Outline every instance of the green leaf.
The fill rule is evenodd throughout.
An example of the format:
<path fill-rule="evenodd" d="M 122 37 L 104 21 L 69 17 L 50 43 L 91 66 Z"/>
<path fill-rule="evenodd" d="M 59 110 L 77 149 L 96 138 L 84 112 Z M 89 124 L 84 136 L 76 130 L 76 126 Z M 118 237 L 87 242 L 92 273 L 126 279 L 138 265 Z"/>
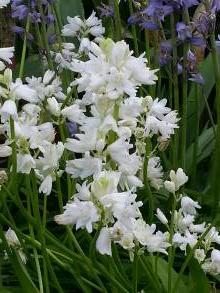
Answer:
<path fill-rule="evenodd" d="M 198 142 L 197 162 L 198 165 L 202 160 L 203 160 L 209 157 L 212 153 L 214 149 L 215 143 L 214 132 L 212 126 L 211 128 L 205 129 L 199 137 Z M 190 174 L 190 170 L 192 166 L 193 161 L 194 143 L 192 143 L 186 152 L 186 170 L 188 174 Z"/>
<path fill-rule="evenodd" d="M 208 98 L 212 90 L 215 85 L 215 79 L 212 61 L 212 57 L 210 53 L 207 58 L 200 64 L 199 69 L 199 70 L 203 77 L 205 81 L 204 90 L 204 95 Z M 188 137 L 190 142 L 192 142 L 195 131 L 196 122 L 195 124 L 195 122 L 197 118 L 196 115 L 196 109 L 197 105 L 196 96 L 196 86 L 198 85 L 193 84 L 192 85 L 188 98 L 188 120 L 187 122 L 190 127 L 189 137 Z M 205 101 L 202 95 L 201 95 L 199 101 L 200 110 L 199 108 L 200 115 L 203 111 L 205 106 Z"/>
<path fill-rule="evenodd" d="M 206 293 L 210 292 L 210 287 L 209 282 L 204 272 L 198 262 L 194 259 L 192 259 L 189 265 L 190 273 L 189 283 L 188 290 L 189 293 L 198 293 L 196 292 L 202 293 Z"/>
<path fill-rule="evenodd" d="M 61 15 L 62 20 L 65 25 L 67 16 L 73 17 L 78 15 L 79 16 L 84 16 L 84 11 L 83 4 L 81 0 L 59 0 L 57 4 Z"/>
<path fill-rule="evenodd" d="M 26 269 L 25 265 L 23 264 L 21 260 L 16 254 L 14 250 L 12 250 L 12 252 L 10 255 L 11 263 L 14 269 L 14 271 L 16 275 L 19 280 L 19 282 L 24 291 L 22 292 L 26 292 L 39 293 L 39 291 L 35 285 Z"/>
<path fill-rule="evenodd" d="M 161 258 L 158 258 L 157 272 L 160 279 L 164 287 L 165 291 L 167 291 L 168 279 L 168 265 L 167 261 Z M 188 293 L 188 289 L 186 285 L 184 283 L 182 279 L 179 281 L 178 290 L 174 293 Z M 174 285 L 176 280 L 177 280 L 178 274 L 173 268 L 172 271 L 172 290 Z"/>

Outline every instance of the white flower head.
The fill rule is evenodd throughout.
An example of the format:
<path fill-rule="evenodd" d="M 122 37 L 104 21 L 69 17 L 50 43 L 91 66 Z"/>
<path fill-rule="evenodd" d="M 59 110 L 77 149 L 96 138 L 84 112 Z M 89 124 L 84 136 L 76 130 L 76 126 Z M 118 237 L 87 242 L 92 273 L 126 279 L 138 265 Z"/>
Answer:
<path fill-rule="evenodd" d="M 14 230 L 10 228 L 5 232 L 5 236 L 7 241 L 10 246 L 21 246 L 20 242 Z"/>
<path fill-rule="evenodd" d="M 169 192 L 174 193 L 179 190 L 179 188 L 185 184 L 188 180 L 188 177 L 184 172 L 182 168 L 178 168 L 178 170 L 176 172 L 173 170 L 170 171 L 170 181 L 165 181 L 164 184 L 165 187 Z"/>
<path fill-rule="evenodd" d="M 112 256 L 111 243 L 111 233 L 109 228 L 105 227 L 103 228 L 102 228 L 96 242 L 96 248 L 99 253 L 103 255 L 105 254 L 111 256 Z"/>
<path fill-rule="evenodd" d="M 48 103 L 47 107 L 51 114 L 55 116 L 59 117 L 61 112 L 61 107 L 59 103 L 57 101 L 55 97 L 51 97 L 53 98 L 48 98 L 47 101 L 47 105 Z"/>
<path fill-rule="evenodd" d="M 72 161 L 67 161 L 66 170 L 67 173 L 71 174 L 73 178 L 75 178 L 79 177 L 82 179 L 86 178 L 92 175 L 94 175 L 100 173 L 102 166 L 102 160 L 98 158 L 94 158 L 90 156 L 89 152 L 86 152 L 84 158 L 80 159 L 70 160 Z"/>
<path fill-rule="evenodd" d="M 149 180 L 151 185 L 156 189 L 158 190 L 159 189 L 163 186 L 163 178 L 162 180 L 163 174 L 163 169 L 161 165 L 160 164 L 160 158 L 158 157 L 150 157 L 148 161 L 147 172 L 147 176 Z"/>
<path fill-rule="evenodd" d="M 118 191 L 117 189 L 119 182 L 121 174 L 120 172 L 108 171 L 102 171 L 104 172 L 100 172 L 95 178 L 91 185 L 91 191 L 93 195 L 97 198 L 99 198 L 105 195 L 115 193 Z"/>
<path fill-rule="evenodd" d="M 3 123 L 6 122 L 11 116 L 15 121 L 18 117 L 17 110 L 17 107 L 14 101 L 12 100 L 6 100 L 0 109 L 0 112 L 1 120 Z"/>
<path fill-rule="evenodd" d="M 97 209 L 94 204 L 90 201 L 81 201 L 77 199 L 74 200 L 74 201 L 67 204 L 64 208 L 64 213 L 60 215 L 55 216 L 55 221 L 59 224 L 64 225 L 73 224 L 71 225 L 76 225 L 76 231 L 80 228 L 86 228 L 89 234 L 90 233 L 91 233 L 93 229 L 93 223 L 96 223 L 100 218 L 100 216 Z"/>
<path fill-rule="evenodd" d="M 183 213 L 192 215 L 196 215 L 196 209 L 200 209 L 202 207 L 198 204 L 199 203 L 192 200 L 192 199 L 187 196 L 183 196 L 181 199 L 181 208 L 183 212 Z"/>
<path fill-rule="evenodd" d="M 100 46 L 94 43 L 91 43 L 91 52 L 89 55 L 89 60 L 84 62 L 76 60 L 72 63 L 72 70 L 81 74 L 81 76 L 73 83 L 78 86 L 78 92 L 85 92 L 85 96 L 91 96 L 108 97 L 108 99 L 115 100 L 124 95 L 135 96 L 138 87 L 142 84 L 154 84 L 157 78 L 155 74 L 156 70 L 150 70 L 146 65 L 146 59 L 142 55 L 138 58 L 134 57 L 129 49 L 129 47 L 123 40 L 115 43 L 110 39 L 105 39 L 100 42 Z"/>
<path fill-rule="evenodd" d="M 35 168 L 36 167 L 36 163 L 33 157 L 29 154 L 24 154 L 18 153 L 17 156 L 17 172 L 19 173 L 30 174 L 31 170 Z"/>
<path fill-rule="evenodd" d="M 50 195 L 50 194 L 52 190 L 52 186 L 53 178 L 49 175 L 45 177 L 41 184 L 39 188 L 39 192 L 41 193 L 41 192 L 45 194 L 46 195 Z"/>
<path fill-rule="evenodd" d="M 12 148 L 10 146 L 6 145 L 0 144 L 0 158 L 7 157 L 11 155 L 12 153 Z"/>

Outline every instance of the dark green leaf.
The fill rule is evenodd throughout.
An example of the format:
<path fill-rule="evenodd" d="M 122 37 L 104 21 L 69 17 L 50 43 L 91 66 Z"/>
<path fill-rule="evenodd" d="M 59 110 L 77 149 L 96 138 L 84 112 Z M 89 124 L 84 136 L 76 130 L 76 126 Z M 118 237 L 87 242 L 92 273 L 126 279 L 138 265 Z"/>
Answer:
<path fill-rule="evenodd" d="M 168 278 L 168 262 L 161 258 L 158 258 L 158 274 L 161 281 L 164 287 L 165 291 L 166 292 L 167 292 Z M 179 282 L 178 290 L 174 293 L 188 293 L 188 291 L 187 287 L 184 283 L 182 279 Z M 176 280 L 177 280 L 178 275 L 176 271 L 172 269 L 172 289 L 174 285 Z"/>
<path fill-rule="evenodd" d="M 210 288 L 208 280 L 204 272 L 198 262 L 194 259 L 192 259 L 189 265 L 190 273 L 189 283 L 188 290 L 189 293 L 198 293 L 196 292 L 202 293 L 206 293 L 210 292 Z"/>

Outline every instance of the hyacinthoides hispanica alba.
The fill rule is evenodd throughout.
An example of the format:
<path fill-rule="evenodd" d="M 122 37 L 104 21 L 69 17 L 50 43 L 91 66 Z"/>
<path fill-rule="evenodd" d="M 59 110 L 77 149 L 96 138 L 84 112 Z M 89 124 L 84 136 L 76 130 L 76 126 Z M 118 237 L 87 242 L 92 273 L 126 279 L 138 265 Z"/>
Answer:
<path fill-rule="evenodd" d="M 46 11 L 39 1 L 34 8 L 39 13 L 34 15 L 35 19 L 43 20 L 42 26 L 38 25 L 38 42 L 44 47 L 46 54 L 44 75 L 39 77 L 24 77 L 24 72 L 27 38 L 29 31 L 29 15 L 33 19 L 32 11 L 28 14 L 22 53 L 19 79 L 13 80 L 11 69 L 5 67 L 10 63 L 13 56 L 13 48 L 0 48 L 1 70 L 1 103 L 0 114 L 4 140 L 0 147 L 1 157 L 9 157 L 9 169 L 1 172 L 1 183 L 4 209 L 0 214 L 1 223 L 5 225 L 1 232 L 2 245 L 6 260 L 16 263 L 23 273 L 21 284 L 25 290 L 48 292 L 51 287 L 60 292 L 65 292 L 62 279 L 57 272 L 58 268 L 71 275 L 75 281 L 75 286 L 85 292 L 96 290 L 106 292 L 114 288 L 123 292 L 136 292 L 140 289 L 140 265 L 149 280 L 153 277 L 151 284 L 155 292 L 161 292 L 165 286 L 168 292 L 178 292 L 181 278 L 191 259 L 195 258 L 207 274 L 215 275 L 220 273 L 219 254 L 216 244 L 220 244 L 220 237 L 216 228 L 203 221 L 200 225 L 196 218 L 201 207 L 197 201 L 191 199 L 182 189 L 189 179 L 175 161 L 175 168 L 169 172 L 163 170 L 160 154 L 165 150 L 178 127 L 179 118 L 177 112 L 168 107 L 166 99 L 139 95 L 138 90 L 143 87 L 142 93 L 157 81 L 158 70 L 152 70 L 148 66 L 145 54 L 135 56 L 125 41 L 121 40 L 123 31 L 120 16 L 118 1 L 114 2 L 116 27 L 118 32 L 117 42 L 104 37 L 105 29 L 94 12 L 88 18 L 68 17 L 67 24 L 61 27 L 59 14 L 54 3 L 47 3 L 42 5 L 52 5 L 58 25 L 55 31 L 60 32 L 58 49 L 50 45 L 47 38 L 45 20 L 42 16 Z M 8 204 L 8 199 L 18 208 L 22 218 L 28 221 L 28 228 L 21 230 Z M 180 273 L 177 279 L 173 280 L 173 271 L 175 256 L 178 252 L 185 260 L 180 267 Z M 166 198 L 171 198 L 172 208 L 161 212 L 157 195 L 161 192 Z M 160 260 L 168 260 L 167 280 L 162 285 L 159 273 Z M 129 258 L 132 269 L 132 282 L 129 281 L 124 263 L 125 258 Z M 30 276 L 29 265 L 34 258 L 38 281 Z M 56 201 L 58 207 L 51 214 L 50 198 Z M 173 44 L 176 44 L 177 36 L 174 21 L 172 27 Z M 67 71 L 70 82 L 64 81 L 68 87 L 63 86 L 63 73 Z M 7 172 L 10 182 L 17 178 L 16 191 L 7 181 Z M 172 85 L 174 92 L 178 90 L 178 77 L 175 71 L 176 81 Z M 67 227 L 57 226 L 53 231 L 51 224 L 53 215 L 56 223 Z M 177 53 L 175 49 L 173 64 L 177 67 Z M 186 101 L 187 88 L 185 84 L 183 97 Z M 73 101 L 72 95 L 77 90 L 78 97 Z M 11 155 L 13 163 L 12 173 L 10 171 Z M 181 5 L 189 3 L 183 0 Z M 157 33 L 156 42 L 160 41 Z M 61 42 L 68 37 L 68 42 Z M 106 278 L 111 283 L 105 284 Z M 88 250 L 85 242 L 90 244 Z M 186 134 L 183 130 L 183 141 Z M 14 10 L 18 8 L 14 2 Z"/>

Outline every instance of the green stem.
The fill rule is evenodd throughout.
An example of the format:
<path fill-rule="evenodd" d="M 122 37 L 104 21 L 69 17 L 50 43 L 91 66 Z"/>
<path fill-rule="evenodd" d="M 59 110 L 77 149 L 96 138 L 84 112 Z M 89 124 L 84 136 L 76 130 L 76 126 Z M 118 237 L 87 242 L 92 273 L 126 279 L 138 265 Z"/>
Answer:
<path fill-rule="evenodd" d="M 143 167 L 143 176 L 144 188 L 146 195 L 148 199 L 149 214 L 148 219 L 150 223 L 152 222 L 153 218 L 154 205 L 153 196 L 150 187 L 148 177 L 148 170 L 147 172 L 148 166 L 148 162 L 150 157 L 151 149 L 151 142 L 149 137 L 147 137 L 145 141 L 146 147 L 144 162 Z"/>
<path fill-rule="evenodd" d="M 15 130 L 14 121 L 12 117 L 10 117 L 10 129 L 12 144 L 11 143 L 12 147 L 12 171 L 13 185 L 16 185 L 17 171 L 17 148 L 15 138 L 16 140 L 15 135 Z"/>
<path fill-rule="evenodd" d="M 137 293 L 138 291 L 138 261 L 139 257 L 135 252 L 133 267 L 133 291 L 131 292 Z"/>
<path fill-rule="evenodd" d="M 56 274 L 55 274 L 49 258 L 48 255 L 46 247 L 46 243 L 44 235 L 44 232 L 41 219 L 39 208 L 39 204 L 38 193 L 36 178 L 34 171 L 32 171 L 31 176 L 30 175 L 33 188 L 33 199 L 34 197 L 33 204 L 33 210 L 34 216 L 37 220 L 38 224 L 38 229 L 37 231 L 39 239 L 42 245 L 42 254 L 45 261 L 45 264 L 50 273 L 52 279 L 56 288 L 59 293 L 63 293 L 63 290 L 57 278 Z"/>
<path fill-rule="evenodd" d="M 182 84 L 182 108 L 181 127 L 181 163 L 183 170 L 185 167 L 185 160 L 186 156 L 185 155 L 186 149 L 186 145 L 187 125 L 187 107 L 188 87 L 187 68 L 187 62 L 188 64 L 187 57 L 189 49 L 189 44 L 187 43 L 185 43 L 183 47 L 183 65 Z"/>
<path fill-rule="evenodd" d="M 27 41 L 27 35 L 29 31 L 30 23 L 29 17 L 28 16 L 25 30 L 24 40 L 23 41 L 22 55 L 20 64 L 19 77 L 21 79 L 22 79 L 24 70 L 25 59 L 26 57 Z"/>
<path fill-rule="evenodd" d="M 175 22 L 175 18 L 174 14 L 171 14 L 171 34 L 172 38 L 173 56 L 172 68 L 173 76 L 173 93 L 174 103 L 174 107 L 177 112 L 179 112 L 179 92 L 178 81 L 178 77 L 177 72 L 178 74 L 177 65 L 178 60 L 177 45 L 176 32 L 175 28 L 176 26 Z M 176 133 L 174 137 L 173 156 L 173 162 L 174 168 L 177 168 L 178 155 L 179 147 L 179 134 L 177 130 Z"/>
<path fill-rule="evenodd" d="M 207 110 L 211 125 L 212 126 L 213 132 L 215 138 L 216 140 L 216 128 L 212 113 L 212 112 L 209 105 L 207 98 L 204 91 L 204 88 L 202 88 L 202 95 L 204 99 Z"/>
<path fill-rule="evenodd" d="M 176 203 L 176 198 L 175 194 L 171 195 L 173 196 L 172 210 L 171 215 L 171 220 L 169 232 L 169 240 L 170 246 L 168 250 L 168 293 L 171 293 L 172 291 L 172 269 L 174 256 L 175 252 L 173 247 L 173 243 L 174 227 L 174 213 L 176 208 L 177 202 Z"/>
<path fill-rule="evenodd" d="M 63 213 L 63 206 L 62 193 L 60 179 L 60 178 L 57 174 L 56 178 L 57 192 L 57 193 L 59 205 L 60 212 Z"/>
<path fill-rule="evenodd" d="M 64 128 L 63 122 L 60 120 L 59 119 L 58 124 L 59 130 L 62 142 L 65 143 L 66 139 Z M 72 187 L 70 174 L 67 174 L 67 183 L 68 195 L 68 199 L 69 199 L 73 196 L 72 192 L 73 194 L 73 189 Z M 68 156 L 65 149 L 63 155 L 63 157 L 65 162 L 65 164 L 68 159 Z"/>
<path fill-rule="evenodd" d="M 121 22 L 120 13 L 118 0 L 113 0 L 114 2 L 114 15 L 115 23 L 116 35 L 117 41 L 121 40 L 122 38 L 122 29 Z"/>
<path fill-rule="evenodd" d="M 36 266 L 38 279 L 39 287 L 40 292 L 43 293 L 44 291 L 44 289 L 42 277 L 41 270 L 40 266 L 38 253 L 36 248 L 33 248 L 34 257 Z M 31 206 L 31 200 L 32 192 L 29 179 L 28 181 L 26 176 L 25 180 L 26 178 L 27 195 L 26 193 L 27 201 L 27 209 L 29 214 L 32 215 Z M 34 230 L 33 231 L 33 227 L 29 222 L 29 232 L 32 239 L 35 239 Z"/>
<path fill-rule="evenodd" d="M 50 52 L 50 48 L 48 40 L 47 31 L 45 21 L 44 19 L 45 17 L 42 7 L 42 2 L 41 0 L 37 0 L 37 3 L 39 11 L 41 15 L 42 32 L 44 46 L 46 51 L 47 58 L 49 69 L 53 69 L 53 63 Z"/>
<path fill-rule="evenodd" d="M 135 25 L 131 25 L 133 39 L 134 45 L 134 51 L 136 56 L 140 55 L 139 54 L 138 45 L 137 32 L 136 27 Z M 133 15 L 134 11 L 133 8 L 133 4 L 132 0 L 128 0 L 129 8 L 129 14 L 132 15 Z"/>
<path fill-rule="evenodd" d="M 149 39 L 149 34 L 147 30 L 144 30 L 145 44 L 146 57 L 148 62 L 148 66 L 150 66 L 151 60 L 150 44 Z"/>
<path fill-rule="evenodd" d="M 200 122 L 199 99 L 201 93 L 199 85 L 196 85 L 196 122 L 195 133 L 195 137 L 193 153 L 192 170 L 192 188 L 195 188 L 196 184 L 196 180 L 197 166 L 198 146 L 199 144 L 199 126 Z"/>

